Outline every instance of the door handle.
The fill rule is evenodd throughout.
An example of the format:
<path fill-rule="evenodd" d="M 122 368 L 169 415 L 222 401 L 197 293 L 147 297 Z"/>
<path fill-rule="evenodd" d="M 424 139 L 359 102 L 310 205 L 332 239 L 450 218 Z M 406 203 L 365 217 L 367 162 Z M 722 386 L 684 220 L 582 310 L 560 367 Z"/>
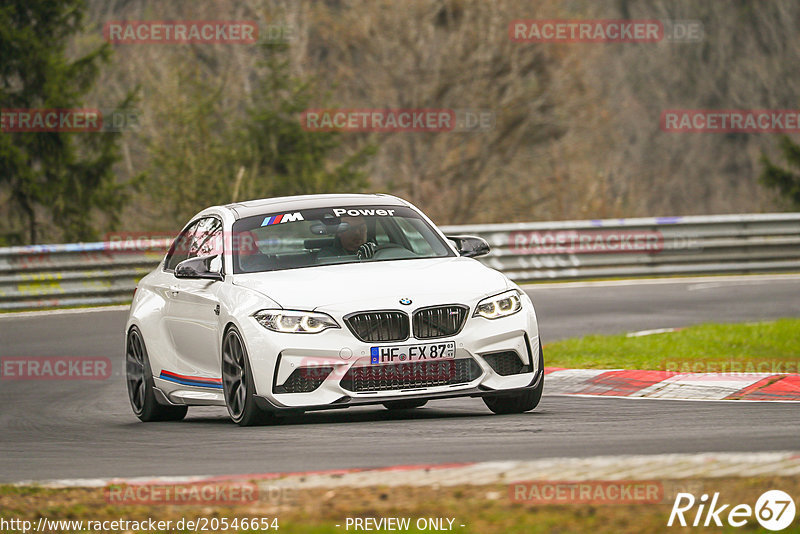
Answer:
<path fill-rule="evenodd" d="M 171 285 L 169 289 L 170 292 L 172 296 L 177 296 L 179 293 L 179 286 L 177 285 Z"/>

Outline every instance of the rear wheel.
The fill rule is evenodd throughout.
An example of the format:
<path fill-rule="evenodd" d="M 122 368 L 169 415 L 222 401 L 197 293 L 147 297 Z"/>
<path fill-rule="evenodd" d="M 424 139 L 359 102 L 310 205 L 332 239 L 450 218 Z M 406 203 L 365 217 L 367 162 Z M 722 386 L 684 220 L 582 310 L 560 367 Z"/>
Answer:
<path fill-rule="evenodd" d="M 400 400 L 398 401 L 391 401 L 383 403 L 384 407 L 391 411 L 398 410 L 406 410 L 418 408 L 424 406 L 427 402 L 427 400 Z"/>
<path fill-rule="evenodd" d="M 231 419 L 240 426 L 251 426 L 267 424 L 275 421 L 275 415 L 261 409 L 255 403 L 255 388 L 248 356 L 240 335 L 235 327 L 231 327 L 227 332 L 224 338 L 222 348 L 222 377 L 225 402 Z"/>
<path fill-rule="evenodd" d="M 126 342 L 126 380 L 129 399 L 134 413 L 142 422 L 165 421 L 176 421 L 184 418 L 188 410 L 188 406 L 169 406 L 160 404 L 156 399 L 154 391 L 154 382 L 145 345 L 141 334 L 137 327 L 132 327 L 128 334 Z"/>
<path fill-rule="evenodd" d="M 524 392 L 512 395 L 500 395 L 483 397 L 484 402 L 489 409 L 496 414 L 510 414 L 523 413 L 534 409 L 539 404 L 543 392 L 544 382 L 544 376 L 542 376 L 539 385 L 532 389 L 525 390 Z M 538 369 L 543 369 L 543 355 L 540 343 L 539 352 L 539 365 Z"/>

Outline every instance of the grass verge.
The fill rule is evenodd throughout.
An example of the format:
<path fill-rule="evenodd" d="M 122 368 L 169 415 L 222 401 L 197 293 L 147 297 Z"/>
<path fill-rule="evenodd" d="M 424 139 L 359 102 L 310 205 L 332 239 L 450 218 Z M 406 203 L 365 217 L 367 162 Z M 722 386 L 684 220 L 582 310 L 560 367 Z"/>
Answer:
<path fill-rule="evenodd" d="M 551 343 L 544 346 L 545 364 L 549 367 L 611 369 L 615 368 L 709 372 L 799 372 L 800 352 L 800 319 L 782 319 L 776 321 L 740 324 L 706 324 L 688 327 L 678 331 L 638 337 L 594 335 Z"/>
<path fill-rule="evenodd" d="M 761 494 L 767 490 L 780 489 L 795 497 L 800 494 L 800 477 L 687 479 L 672 481 L 657 481 L 673 492 L 666 491 L 658 504 L 538 504 L 528 501 L 514 503 L 508 485 L 437 487 L 378 487 L 294 490 L 275 503 L 268 499 L 233 507 L 141 505 L 129 506 L 107 504 L 103 488 L 44 489 L 35 487 L 15 488 L 0 485 L 0 516 L 6 519 L 16 518 L 37 521 L 41 515 L 49 519 L 93 520 L 179 520 L 183 518 L 217 518 L 254 517 L 278 518 L 279 533 L 327 534 L 354 532 L 345 528 L 347 518 L 409 518 L 412 527 L 418 518 L 453 518 L 452 532 L 467 534 L 564 533 L 632 533 L 665 532 L 676 491 L 690 491 L 694 495 L 720 493 L 719 503 L 746 504 L 753 507 Z M 750 532 L 762 530 L 752 516 L 743 528 L 724 527 L 722 531 Z M 796 519 L 784 533 L 800 533 L 800 522 Z M 691 522 L 697 510 L 696 505 L 685 517 Z M 720 515 L 724 523 L 728 511 Z M 420 532 L 413 527 L 407 532 Z"/>

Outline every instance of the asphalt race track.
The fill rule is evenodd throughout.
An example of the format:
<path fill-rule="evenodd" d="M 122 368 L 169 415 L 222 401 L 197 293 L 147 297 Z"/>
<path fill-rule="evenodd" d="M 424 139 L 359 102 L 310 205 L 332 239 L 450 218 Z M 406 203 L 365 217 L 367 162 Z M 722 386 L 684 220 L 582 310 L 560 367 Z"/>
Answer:
<path fill-rule="evenodd" d="M 291 418 L 276 426 L 242 429 L 229 422 L 224 408 L 192 408 L 184 422 L 140 424 L 129 409 L 123 374 L 123 330 L 126 311 L 99 312 L 0 317 L 0 356 L 108 356 L 115 364 L 110 381 L 0 381 L 0 482 L 73 478 L 227 474 L 317 470 L 394 465 L 603 455 L 725 451 L 766 451 L 800 449 L 800 420 L 797 403 L 704 402 L 588 398 L 547 396 L 533 413 L 494 417 L 478 398 L 436 401 L 420 410 L 392 414 L 380 407 L 314 413 Z M 618 285 L 566 284 L 527 287 L 537 308 L 544 342 L 591 333 L 614 333 L 708 322 L 743 322 L 800 315 L 800 278 L 755 277 L 739 280 L 707 279 Z"/>

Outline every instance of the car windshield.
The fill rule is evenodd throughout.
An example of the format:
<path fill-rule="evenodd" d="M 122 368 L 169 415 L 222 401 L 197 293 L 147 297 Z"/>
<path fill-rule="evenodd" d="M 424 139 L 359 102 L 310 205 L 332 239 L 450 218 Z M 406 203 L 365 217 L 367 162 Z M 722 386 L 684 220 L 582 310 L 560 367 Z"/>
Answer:
<path fill-rule="evenodd" d="M 430 225 L 413 209 L 401 206 L 344 206 L 288 212 L 272 212 L 240 219 L 233 226 L 232 244 L 235 273 L 249 273 L 280 270 L 335 264 L 456 256 L 453 251 Z"/>

